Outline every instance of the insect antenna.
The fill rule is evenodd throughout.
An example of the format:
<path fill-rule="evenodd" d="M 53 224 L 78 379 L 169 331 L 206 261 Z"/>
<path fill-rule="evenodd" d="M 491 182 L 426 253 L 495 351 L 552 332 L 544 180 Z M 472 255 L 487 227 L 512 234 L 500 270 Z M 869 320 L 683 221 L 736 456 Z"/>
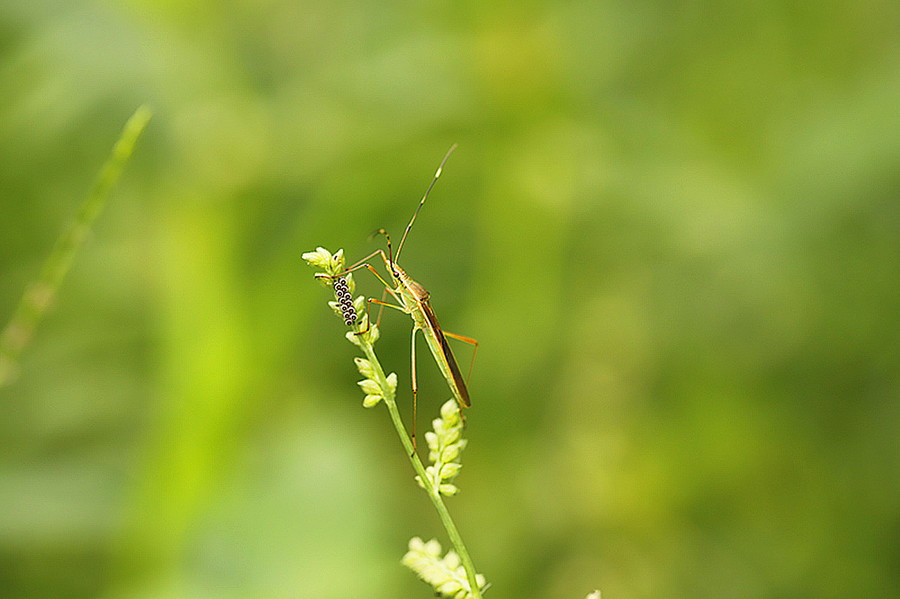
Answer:
<path fill-rule="evenodd" d="M 391 269 L 393 272 L 393 266 L 394 262 L 392 254 L 392 247 L 390 237 L 388 233 L 385 229 L 381 228 L 373 232 L 369 237 L 370 241 L 379 235 L 383 235 L 386 237 L 386 241 L 388 249 L 388 262 Z"/>
<path fill-rule="evenodd" d="M 398 246 L 396 257 L 398 260 L 406 238 L 420 210 L 424 204 L 430 192 L 434 186 L 441 173 L 444 166 L 450 155 L 456 148 L 458 144 L 453 144 L 444 157 L 424 195 L 413 215 L 404 233 Z"/>

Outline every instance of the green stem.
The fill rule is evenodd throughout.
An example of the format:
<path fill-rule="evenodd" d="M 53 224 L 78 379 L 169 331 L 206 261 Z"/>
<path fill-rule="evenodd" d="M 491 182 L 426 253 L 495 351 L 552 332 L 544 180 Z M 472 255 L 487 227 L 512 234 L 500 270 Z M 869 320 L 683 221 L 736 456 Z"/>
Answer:
<path fill-rule="evenodd" d="M 85 241 L 96 218 L 102 210 L 111 191 L 118 179 L 152 113 L 148 106 L 140 106 L 128 121 L 109 158 L 100 172 L 90 192 L 75 216 L 57 240 L 41 271 L 39 278 L 27 287 L 11 319 L 0 335 L 0 388 L 15 379 L 19 356 L 30 340 L 41 318 L 53 301 L 64 278 L 70 268 L 76 254 Z"/>
<path fill-rule="evenodd" d="M 466 572 L 471 592 L 471 596 L 475 599 L 481 599 L 481 593 L 476 578 L 476 570 L 463 541 L 435 485 L 428 484 L 429 478 L 401 419 L 396 403 L 394 391 L 387 381 L 386 377 L 374 351 L 372 344 L 362 338 L 360 345 L 369 361 L 373 366 L 377 377 L 377 381 L 384 392 L 384 400 L 400 440 L 412 464 L 432 502 L 435 507 L 442 522 Z"/>

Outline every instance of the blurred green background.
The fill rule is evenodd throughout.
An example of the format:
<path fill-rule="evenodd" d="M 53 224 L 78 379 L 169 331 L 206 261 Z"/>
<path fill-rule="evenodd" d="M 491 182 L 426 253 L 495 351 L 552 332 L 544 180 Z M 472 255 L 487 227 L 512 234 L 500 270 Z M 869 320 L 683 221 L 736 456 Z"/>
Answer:
<path fill-rule="evenodd" d="M 120 183 L 22 360 L 19 379 L 0 391 L 0 596 L 136 598 L 429 597 L 432 591 L 398 563 L 411 535 L 447 541 L 430 504 L 416 486 L 383 407 L 364 411 L 346 331 L 299 254 L 321 245 L 355 260 L 382 245 L 366 236 L 380 226 L 399 236 L 448 146 L 460 143 L 408 240 L 402 263 L 430 292 L 444 328 L 479 339 L 460 495 L 448 503 L 478 568 L 494 585 L 488 597 L 578 598 L 597 587 L 605 598 L 896 598 L 900 593 L 900 6 L 895 2 L 461 2 L 8 0 L 0 4 L 0 320 L 6 320 L 84 196 L 130 113 L 147 101 L 155 113 Z M 402 380 L 400 398 L 409 420 L 409 318 L 387 312 L 378 347 L 381 360 Z M 420 432 L 450 394 L 420 342 Z M 377 280 L 361 274 L 360 291 L 379 296 Z M 471 350 L 461 344 L 456 356 L 467 365 Z"/>

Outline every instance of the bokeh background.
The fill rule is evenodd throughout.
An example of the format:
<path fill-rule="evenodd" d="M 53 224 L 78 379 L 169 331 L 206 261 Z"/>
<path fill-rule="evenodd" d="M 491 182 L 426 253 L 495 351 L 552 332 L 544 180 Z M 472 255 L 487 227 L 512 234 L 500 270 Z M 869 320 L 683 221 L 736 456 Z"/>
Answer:
<path fill-rule="evenodd" d="M 155 113 L 120 183 L 22 360 L 18 380 L 0 390 L 0 596 L 137 598 L 429 597 L 432 591 L 398 563 L 411 535 L 447 541 L 425 496 L 418 490 L 383 407 L 364 411 L 346 332 L 300 255 L 320 245 L 358 259 L 380 245 L 366 236 L 380 226 L 399 236 L 448 146 L 460 143 L 408 240 L 401 263 L 429 289 L 444 328 L 479 339 L 460 495 L 448 502 L 492 597 L 577 598 L 598 587 L 606 598 L 839 598 L 900 596 L 900 6 L 893 0 L 798 2 L 545 2 L 6 0 L 0 4 L 0 317 L 6 320 L 86 193 L 129 114 L 146 101 Z M 409 420 L 409 318 L 387 312 L 378 353 L 402 381 L 400 399 Z M 420 432 L 450 394 L 420 342 Z M 379 297 L 377 280 L 360 274 L 360 291 Z M 461 344 L 456 355 L 466 365 L 472 352 Z"/>

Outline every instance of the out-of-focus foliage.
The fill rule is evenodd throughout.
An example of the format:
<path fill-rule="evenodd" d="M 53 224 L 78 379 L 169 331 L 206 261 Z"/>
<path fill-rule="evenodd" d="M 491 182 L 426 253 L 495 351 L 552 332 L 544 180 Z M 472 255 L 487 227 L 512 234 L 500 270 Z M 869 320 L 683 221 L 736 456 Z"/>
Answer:
<path fill-rule="evenodd" d="M 401 262 L 429 291 L 444 328 L 479 339 L 460 493 L 449 504 L 476 563 L 498 597 L 582 597 L 596 587 L 613 598 L 896 597 L 900 592 L 900 39 L 900 5 L 893 1 L 704 3 L 562 1 L 558 2 L 229 2 L 8 0 L 0 4 L 0 315 L 9 315 L 96 175 L 126 118 L 145 101 L 155 114 L 110 202 L 22 360 L 18 381 L 0 391 L 0 596 L 104 598 L 428 596 L 429 589 L 398 564 L 411 536 L 439 537 L 440 529 L 381 408 L 361 409 L 352 347 L 300 254 L 319 246 L 344 247 L 351 262 L 379 247 L 366 236 L 380 226 L 399 236 L 448 146 L 460 143 L 409 237 Z M 409 318 L 386 311 L 379 357 L 400 376 L 400 398 L 409 397 Z M 449 392 L 420 342 L 419 430 L 426 430 Z M 379 282 L 362 271 L 358 290 L 379 297 Z"/>

